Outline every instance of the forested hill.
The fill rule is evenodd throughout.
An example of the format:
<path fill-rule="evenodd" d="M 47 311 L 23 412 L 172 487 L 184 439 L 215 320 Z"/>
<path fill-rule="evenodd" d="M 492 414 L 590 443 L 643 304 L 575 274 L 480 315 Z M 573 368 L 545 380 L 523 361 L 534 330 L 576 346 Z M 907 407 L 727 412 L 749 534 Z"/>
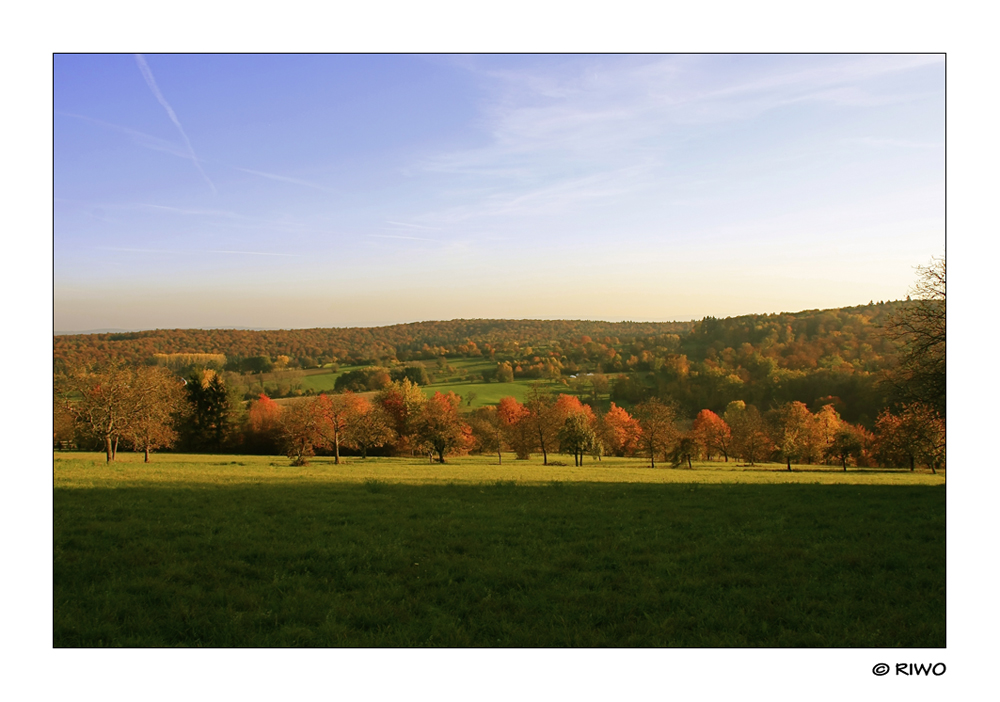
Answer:
<path fill-rule="evenodd" d="M 548 344 L 581 337 L 644 338 L 657 335 L 687 333 L 694 322 L 649 323 L 560 320 L 520 320 L 460 319 L 448 321 L 429 321 L 380 327 L 326 328 L 257 331 L 226 329 L 182 329 L 100 334 L 56 336 L 54 342 L 55 364 L 74 365 L 97 362 L 113 355 L 138 363 L 158 353 L 202 353 L 225 354 L 228 358 L 284 355 L 293 360 L 347 363 L 367 363 L 394 358 L 401 361 L 442 356 L 488 355 L 491 349 L 513 345 L 518 346 Z"/>
<path fill-rule="evenodd" d="M 633 355 L 646 367 L 650 356 L 683 353 L 693 361 L 705 360 L 723 365 L 739 362 L 733 354 L 747 355 L 751 351 L 774 359 L 777 367 L 806 369 L 825 364 L 870 364 L 891 350 L 877 330 L 891 312 L 904 303 L 892 302 L 848 308 L 715 319 L 710 316 L 698 322 L 615 322 L 568 320 L 497 320 L 483 319 L 434 321 L 365 328 L 325 328 L 257 331 L 232 329 L 183 329 L 54 336 L 54 362 L 57 370 L 98 363 L 113 357 L 143 363 L 157 354 L 188 353 L 224 354 L 228 359 L 288 356 L 294 366 L 326 362 L 362 363 L 470 356 L 509 358 L 541 352 L 601 363 L 605 373 L 623 369 Z"/>

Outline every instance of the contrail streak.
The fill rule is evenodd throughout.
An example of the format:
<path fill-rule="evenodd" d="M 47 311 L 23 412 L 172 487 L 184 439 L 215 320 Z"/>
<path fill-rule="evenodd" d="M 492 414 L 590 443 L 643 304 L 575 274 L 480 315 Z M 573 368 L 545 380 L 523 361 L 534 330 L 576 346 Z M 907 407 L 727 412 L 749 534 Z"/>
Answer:
<path fill-rule="evenodd" d="M 189 139 L 175 113 L 160 91 L 149 67 L 144 58 L 141 54 L 136 54 L 135 56 L 139 68 L 147 84 L 156 98 L 165 109 L 169 117 L 179 131 L 190 153 L 192 160 L 196 167 L 215 193 L 217 193 L 217 189 L 202 168 Z"/>
<path fill-rule="evenodd" d="M 408 240 L 425 241 L 429 242 L 440 243 L 440 240 L 419 237 L 396 235 L 388 235 L 370 234 L 367 236 L 378 238 L 399 239 Z"/>
<path fill-rule="evenodd" d="M 299 254 L 294 254 L 270 252 L 241 251 L 233 250 L 180 250 L 137 248 L 111 247 L 95 247 L 100 250 L 124 252 L 147 253 L 184 254 L 199 253 L 253 255 L 264 256 L 299 257 Z"/>
<path fill-rule="evenodd" d="M 312 188 L 326 192 L 337 193 L 337 191 L 308 181 L 255 170 L 231 166 L 237 170 L 270 179 L 297 184 Z"/>

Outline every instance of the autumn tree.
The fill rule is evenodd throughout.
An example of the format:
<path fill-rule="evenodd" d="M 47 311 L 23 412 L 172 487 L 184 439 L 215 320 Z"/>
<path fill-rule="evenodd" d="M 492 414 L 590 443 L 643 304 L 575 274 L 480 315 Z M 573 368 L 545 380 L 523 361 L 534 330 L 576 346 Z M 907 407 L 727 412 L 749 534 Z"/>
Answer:
<path fill-rule="evenodd" d="M 890 321 L 887 327 L 889 335 L 903 343 L 903 353 L 892 377 L 894 388 L 901 399 L 907 403 L 920 403 L 928 406 L 944 418 L 946 410 L 946 263 L 944 258 L 934 257 L 929 265 L 917 267 L 918 279 L 911 291 L 913 302 L 901 308 Z"/>
<path fill-rule="evenodd" d="M 592 394 L 595 405 L 599 394 L 605 394 L 609 391 L 610 385 L 608 378 L 604 374 L 598 373 L 594 373 L 589 376 L 590 383 L 592 390 Z"/>
<path fill-rule="evenodd" d="M 934 407 L 924 403 L 909 403 L 903 407 L 901 414 L 902 423 L 901 428 L 905 442 L 911 447 L 912 455 L 929 467 L 934 473 L 945 464 L 946 444 L 945 420 Z"/>
<path fill-rule="evenodd" d="M 811 449 L 820 461 L 830 457 L 829 449 L 833 442 L 837 432 L 841 430 L 845 424 L 832 404 L 825 404 L 814 416 L 814 430 L 813 437 L 814 445 Z"/>
<path fill-rule="evenodd" d="M 67 376 L 64 395 L 65 405 L 84 432 L 99 440 L 104 448 L 107 463 L 114 461 L 118 442 L 125 432 L 130 418 L 131 405 L 130 396 L 133 373 L 132 368 L 124 362 L 114 359 L 94 370 L 76 369 Z"/>
<path fill-rule="evenodd" d="M 862 436 L 850 425 L 844 423 L 835 433 L 825 452 L 828 457 L 838 460 L 846 473 L 848 458 L 859 458 L 863 449 Z"/>
<path fill-rule="evenodd" d="M 325 428 L 329 435 L 329 442 L 334 451 L 334 464 L 340 464 L 340 446 L 350 417 L 356 414 L 356 406 L 359 400 L 358 396 L 349 390 L 341 393 L 330 396 L 323 394 L 318 397 L 319 407 L 325 420 Z"/>
<path fill-rule="evenodd" d="M 484 406 L 475 410 L 468 419 L 469 424 L 478 449 L 485 453 L 497 452 L 498 464 L 502 464 L 502 451 L 506 444 L 505 420 L 496 406 Z"/>
<path fill-rule="evenodd" d="M 699 445 L 697 440 L 690 434 L 684 434 L 679 437 L 675 443 L 671 455 L 671 462 L 673 467 L 678 467 L 686 462 L 690 470 L 692 467 L 692 456 L 697 454 Z"/>
<path fill-rule="evenodd" d="M 182 411 L 184 403 L 183 383 L 176 375 L 164 367 L 156 366 L 140 366 L 133 369 L 129 400 L 129 419 L 124 428 L 124 436 L 136 450 L 143 450 L 145 463 L 149 463 L 150 450 L 172 446 L 178 436 L 174 426 L 177 415 Z"/>
<path fill-rule="evenodd" d="M 404 454 L 412 451 L 416 420 L 427 400 L 420 388 L 405 377 L 402 381 L 395 381 L 383 388 L 375 397 L 375 402 L 382 407 L 391 419 L 393 428 L 397 436 L 395 450 L 397 454 Z"/>
<path fill-rule="evenodd" d="M 547 456 L 558 444 L 558 433 L 564 421 L 550 394 L 543 390 L 538 383 L 532 383 L 526 398 L 525 406 L 529 413 L 526 419 L 532 429 L 537 447 L 543 454 L 543 465 L 547 465 Z"/>
<path fill-rule="evenodd" d="M 583 465 L 584 454 L 591 452 L 597 437 L 591 424 L 583 412 L 569 414 L 557 435 L 557 439 L 562 452 L 573 454 L 575 466 Z"/>
<path fill-rule="evenodd" d="M 366 459 L 367 453 L 370 449 L 384 446 L 396 440 L 397 435 L 393 427 L 394 423 L 392 418 L 379 404 L 371 402 L 361 396 L 355 396 L 346 417 L 346 425 L 343 435 L 343 443 L 350 448 L 360 451 L 362 460 Z"/>
<path fill-rule="evenodd" d="M 727 407 L 724 417 L 732 432 L 732 444 L 733 452 L 742 458 L 746 464 L 755 465 L 756 461 L 764 458 L 773 450 L 774 446 L 769 436 L 766 423 L 760 413 L 754 405 L 746 405 L 743 401 L 732 401 Z"/>
<path fill-rule="evenodd" d="M 937 468 L 943 466 L 945 461 L 945 422 L 933 407 L 920 403 L 911 403 L 903 406 L 898 415 L 886 410 L 876 420 L 875 427 L 877 454 L 882 464 L 895 465 L 907 464 L 912 472 L 919 461 L 926 464 L 936 473 Z"/>
<path fill-rule="evenodd" d="M 308 458 L 315 455 L 315 449 L 329 446 L 329 433 L 323 404 L 318 397 L 290 405 L 283 410 L 281 416 L 281 433 L 286 452 L 294 466 L 302 466 L 307 464 Z"/>
<path fill-rule="evenodd" d="M 261 392 L 258 398 L 251 402 L 248 411 L 248 418 L 247 427 L 249 432 L 248 443 L 256 450 L 269 453 L 279 450 L 281 438 L 281 406 Z"/>
<path fill-rule="evenodd" d="M 498 363 L 495 376 L 498 383 L 508 383 L 513 382 L 513 371 L 510 362 L 504 361 Z"/>
<path fill-rule="evenodd" d="M 502 430 L 507 443 L 515 453 L 518 460 L 527 460 L 536 446 L 534 430 L 529 419 L 530 411 L 513 397 L 504 397 L 499 402 L 497 408 L 497 416 L 502 425 Z"/>
<path fill-rule="evenodd" d="M 445 463 L 444 453 L 451 451 L 467 451 L 473 444 L 471 430 L 458 412 L 462 399 L 452 391 L 446 394 L 435 392 L 434 396 L 426 402 L 416 419 L 416 434 L 420 441 L 430 446 L 438 455 L 439 463 Z"/>
<path fill-rule="evenodd" d="M 605 448 L 612 456 L 629 456 L 634 454 L 638 449 L 641 432 L 640 423 L 624 409 L 612 402 L 609 410 L 600 419 L 598 423 L 598 434 Z"/>
<path fill-rule="evenodd" d="M 898 466 L 910 460 L 903 444 L 900 417 L 886 408 L 878 416 L 874 425 L 874 455 L 880 466 Z"/>
<path fill-rule="evenodd" d="M 660 455 L 666 455 L 679 434 L 676 425 L 676 412 L 672 406 L 665 404 L 655 397 L 636 406 L 636 417 L 639 423 L 641 431 L 639 438 L 639 443 L 644 452 L 648 454 L 651 462 L 651 468 L 655 468 L 655 456 Z"/>
<path fill-rule="evenodd" d="M 707 409 L 703 409 L 697 414 L 692 427 L 692 437 L 699 445 L 707 458 L 717 453 L 723 455 L 724 461 L 728 463 L 728 458 L 731 447 L 731 429 L 725 421 L 715 413 Z"/>
<path fill-rule="evenodd" d="M 803 402 L 793 401 L 769 412 L 768 417 L 771 433 L 771 438 L 777 450 L 786 463 L 787 470 L 791 471 L 792 462 L 801 462 L 808 457 L 814 446 L 818 445 L 816 419 Z"/>

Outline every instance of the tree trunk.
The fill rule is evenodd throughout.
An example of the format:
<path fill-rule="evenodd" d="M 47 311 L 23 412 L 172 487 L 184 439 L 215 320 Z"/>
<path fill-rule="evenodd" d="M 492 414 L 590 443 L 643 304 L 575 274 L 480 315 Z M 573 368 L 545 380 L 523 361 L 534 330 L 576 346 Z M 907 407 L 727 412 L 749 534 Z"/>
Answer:
<path fill-rule="evenodd" d="M 502 465 L 502 452 L 500 448 L 498 448 L 498 465 Z"/>
<path fill-rule="evenodd" d="M 117 455 L 117 451 L 119 438 L 117 436 L 114 441 L 114 443 L 112 453 L 112 460 L 115 460 Z"/>
<path fill-rule="evenodd" d="M 788 472 L 791 472 L 792 468 L 791 470 L 790 458 L 788 457 L 786 457 L 786 461 L 787 469 Z"/>
<path fill-rule="evenodd" d="M 149 456 L 150 450 L 148 444 L 144 447 L 144 463 L 149 463 Z"/>
<path fill-rule="evenodd" d="M 443 449 L 439 449 L 437 450 L 439 457 L 439 463 L 443 464 L 445 461 L 443 454 Z"/>
<path fill-rule="evenodd" d="M 724 462 L 728 462 L 728 453 L 724 451 L 723 453 L 724 457 Z"/>
<path fill-rule="evenodd" d="M 542 449 L 543 455 L 543 465 L 547 465 L 547 454 L 543 445 Z"/>
<path fill-rule="evenodd" d="M 847 470 L 846 461 L 846 456 L 842 457 L 842 463 L 844 472 L 848 471 Z"/>
<path fill-rule="evenodd" d="M 689 468 L 689 469 L 693 469 L 691 458 L 690 454 L 688 455 L 687 456 L 687 460 Z"/>
<path fill-rule="evenodd" d="M 915 460 L 913 456 L 909 457 L 910 464 L 910 468 L 911 472 L 913 472 L 915 468 Z"/>
<path fill-rule="evenodd" d="M 339 464 L 340 460 L 339 451 L 339 435 L 335 430 L 334 435 L 335 464 Z"/>
<path fill-rule="evenodd" d="M 109 435 L 105 437 L 106 461 L 108 464 L 114 460 L 112 449 L 111 437 Z"/>

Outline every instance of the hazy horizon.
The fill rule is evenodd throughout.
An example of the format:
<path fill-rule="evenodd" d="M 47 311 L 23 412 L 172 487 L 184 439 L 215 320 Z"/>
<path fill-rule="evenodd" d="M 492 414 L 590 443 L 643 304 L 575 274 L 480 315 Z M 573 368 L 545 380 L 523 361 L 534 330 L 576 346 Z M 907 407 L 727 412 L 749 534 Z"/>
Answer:
<path fill-rule="evenodd" d="M 375 326 L 461 318 L 669 321 L 843 307 L 906 297 L 917 267 L 944 253 L 944 55 L 148 55 L 55 55 L 54 66 L 54 330 L 244 327 L 266 329 Z"/>

